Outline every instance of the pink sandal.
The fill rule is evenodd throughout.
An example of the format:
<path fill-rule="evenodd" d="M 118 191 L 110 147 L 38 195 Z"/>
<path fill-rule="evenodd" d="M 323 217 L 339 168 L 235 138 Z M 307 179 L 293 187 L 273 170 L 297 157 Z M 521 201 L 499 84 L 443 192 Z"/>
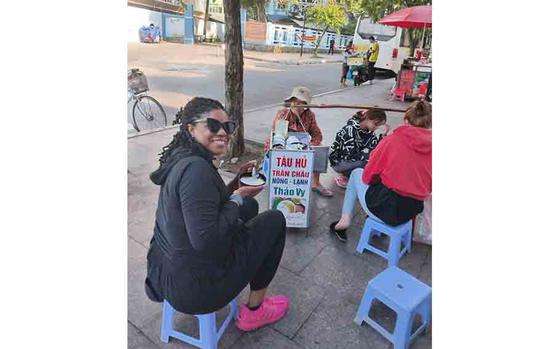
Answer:
<path fill-rule="evenodd" d="M 337 175 L 335 178 L 335 182 L 338 187 L 345 189 L 347 188 L 348 180 L 349 180 L 348 177 L 341 175 Z"/>
<path fill-rule="evenodd" d="M 319 187 L 312 187 L 312 191 L 315 192 L 324 197 L 331 197 L 335 194 L 332 191 L 322 186 L 317 186 Z"/>

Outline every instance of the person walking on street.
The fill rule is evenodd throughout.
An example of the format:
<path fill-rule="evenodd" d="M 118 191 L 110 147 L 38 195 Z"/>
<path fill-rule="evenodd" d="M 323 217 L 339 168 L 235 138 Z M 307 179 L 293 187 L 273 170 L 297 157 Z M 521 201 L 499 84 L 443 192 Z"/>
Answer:
<path fill-rule="evenodd" d="M 368 72 L 369 82 L 371 85 L 373 81 L 375 76 L 375 65 L 378 58 L 379 52 L 379 44 L 376 40 L 374 36 L 369 37 L 370 45 L 368 52 Z"/>
<path fill-rule="evenodd" d="M 328 54 L 334 55 L 335 41 L 336 40 L 332 39 L 330 41 Z"/>
<path fill-rule="evenodd" d="M 343 52 L 343 56 L 342 73 L 341 80 L 340 78 L 341 87 L 346 87 L 346 78 L 349 70 L 348 59 L 353 54 L 353 50 L 352 45 L 353 47 L 353 43 L 351 40 L 350 42 L 346 47 Z"/>

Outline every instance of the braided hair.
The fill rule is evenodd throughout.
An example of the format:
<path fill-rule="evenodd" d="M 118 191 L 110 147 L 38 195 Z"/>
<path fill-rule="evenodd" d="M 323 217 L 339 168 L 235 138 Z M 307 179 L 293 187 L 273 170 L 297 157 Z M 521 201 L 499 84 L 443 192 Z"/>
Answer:
<path fill-rule="evenodd" d="M 196 142 L 188 130 L 187 125 L 198 119 L 206 118 L 210 112 L 217 109 L 225 111 L 224 106 L 219 101 L 202 97 L 193 97 L 185 106 L 180 108 L 176 115 L 173 125 L 179 124 L 179 131 L 173 136 L 173 140 L 167 145 L 163 147 L 162 152 L 158 154 L 160 157 L 159 159 L 160 167 L 165 164 L 173 150 L 179 147 L 182 147 L 189 151 L 193 149 L 193 142 Z"/>

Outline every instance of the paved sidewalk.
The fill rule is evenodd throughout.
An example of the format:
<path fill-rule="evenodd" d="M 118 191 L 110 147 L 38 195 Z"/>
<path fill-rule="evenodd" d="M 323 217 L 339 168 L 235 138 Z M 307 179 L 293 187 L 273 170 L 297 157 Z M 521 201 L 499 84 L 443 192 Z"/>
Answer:
<path fill-rule="evenodd" d="M 371 253 L 357 254 L 355 250 L 365 215 L 360 211 L 354 219 L 354 225 L 348 230 L 349 240 L 347 244 L 341 243 L 328 233 L 328 224 L 337 219 L 340 213 L 344 191 L 334 186 L 333 172 L 322 176 L 322 183 L 335 191 L 335 197 L 329 199 L 316 196 L 312 197 L 310 229 L 306 230 L 293 229 L 288 231 L 286 246 L 279 270 L 270 287 L 271 293 L 280 293 L 288 295 L 292 302 L 288 315 L 279 322 L 269 327 L 250 333 L 242 333 L 232 325 L 228 327 L 218 347 L 223 349 L 262 348 L 270 349 L 281 348 L 318 348 L 372 348 L 389 349 L 393 346 L 368 325 L 357 326 L 353 320 L 367 282 L 386 267 L 386 260 Z M 128 347 L 138 349 L 170 349 L 191 347 L 174 339 L 167 345 L 159 340 L 161 305 L 148 300 L 144 293 L 143 284 L 146 272 L 146 254 L 152 234 L 159 189 L 149 181 L 148 174 L 157 167 L 158 153 L 171 139 L 177 128 L 164 130 L 128 138 Z M 388 81 L 377 81 L 374 85 L 351 89 L 315 98 L 318 103 L 342 102 L 366 104 L 365 100 L 374 104 L 403 106 L 399 103 L 386 100 Z M 431 246 L 413 244 L 412 252 L 403 257 L 400 267 L 431 286 Z M 246 113 L 246 131 L 249 136 L 261 141 L 266 133 L 277 106 Z M 324 130 L 326 143 L 330 142 L 336 131 L 351 115 L 350 111 L 321 110 L 318 114 L 319 123 Z M 197 334 L 197 324 L 193 316 L 179 315 L 176 324 L 180 329 L 192 334 Z M 390 329 L 394 325 L 394 315 L 385 308 L 376 306 L 376 319 Z M 429 336 L 420 336 L 410 349 L 431 349 L 431 330 Z M 257 196 L 261 211 L 266 209 L 268 192 L 264 192 Z M 393 126 L 399 123 L 402 116 L 391 113 L 389 121 Z M 247 289 L 238 296 L 238 302 L 245 302 Z M 217 313 L 220 321 L 225 315 L 225 310 Z M 233 176 L 225 172 L 221 174 L 226 180 Z"/>
<path fill-rule="evenodd" d="M 128 63 L 129 67 L 133 67 L 135 62 L 141 60 L 144 67 L 150 67 L 155 69 L 164 68 L 171 68 L 175 65 L 183 65 L 187 62 L 191 64 L 220 65 L 224 65 L 224 53 L 223 44 L 200 44 L 190 45 L 167 42 L 162 42 L 158 44 L 147 44 L 130 42 L 128 44 Z M 299 53 L 279 53 L 244 50 L 244 59 L 275 63 L 292 64 L 307 64 L 330 63 L 342 62 L 342 56 L 338 54 L 333 55 L 319 54 L 319 58 L 313 58 L 311 54 L 305 53 L 300 58 Z"/>
<path fill-rule="evenodd" d="M 320 53 L 318 57 L 312 57 L 312 55 L 305 53 L 300 57 L 299 53 L 278 53 L 254 51 L 244 50 L 244 58 L 247 59 L 260 61 L 274 63 L 293 65 L 312 64 L 341 63 L 342 63 L 342 58 L 341 54 L 329 55 Z"/>

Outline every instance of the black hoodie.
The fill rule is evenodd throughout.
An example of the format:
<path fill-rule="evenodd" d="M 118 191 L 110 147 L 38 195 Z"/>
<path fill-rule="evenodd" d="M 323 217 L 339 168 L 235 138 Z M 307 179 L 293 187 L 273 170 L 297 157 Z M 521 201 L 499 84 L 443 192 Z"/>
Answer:
<path fill-rule="evenodd" d="M 194 143 L 192 151 L 181 147 L 174 150 L 166 162 L 157 170 L 150 175 L 151 180 L 156 184 L 161 186 L 153 238 L 150 251 L 155 243 L 161 253 L 156 253 L 163 258 L 162 264 L 168 266 L 167 274 L 173 277 L 181 277 L 182 273 L 203 274 L 220 273 L 230 257 L 234 234 L 239 230 L 239 210 L 237 205 L 229 200 L 230 193 L 212 162 L 213 156 L 199 144 Z"/>

